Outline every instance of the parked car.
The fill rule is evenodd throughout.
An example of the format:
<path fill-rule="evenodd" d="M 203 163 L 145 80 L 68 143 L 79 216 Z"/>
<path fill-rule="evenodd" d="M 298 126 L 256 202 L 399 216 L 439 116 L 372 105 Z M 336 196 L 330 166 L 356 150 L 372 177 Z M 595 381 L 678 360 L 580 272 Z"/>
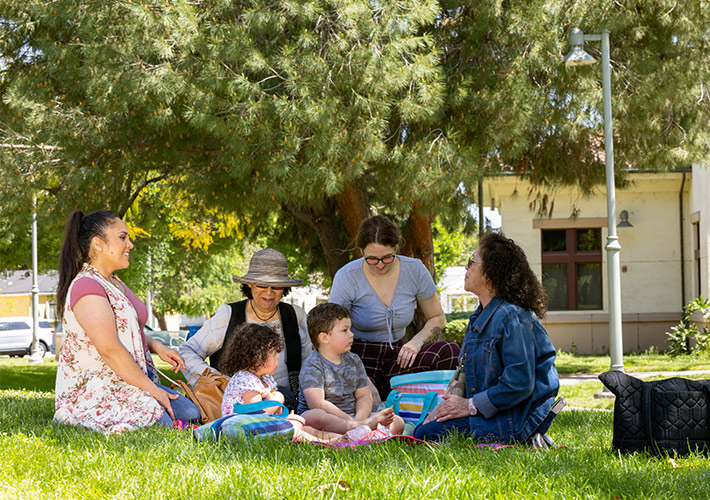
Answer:
<path fill-rule="evenodd" d="M 162 330 L 156 330 L 145 324 L 144 330 L 147 336 L 157 340 L 168 347 L 175 348 L 181 345 L 186 339 L 187 335 L 187 331 L 183 330 L 174 331 Z"/>
<path fill-rule="evenodd" d="M 23 356 L 31 353 L 33 317 L 2 317 L 0 320 L 0 354 L 7 354 L 15 356 Z M 40 319 L 38 335 L 39 354 L 43 357 L 49 350 L 53 342 L 54 328 L 52 324 L 46 319 Z"/>

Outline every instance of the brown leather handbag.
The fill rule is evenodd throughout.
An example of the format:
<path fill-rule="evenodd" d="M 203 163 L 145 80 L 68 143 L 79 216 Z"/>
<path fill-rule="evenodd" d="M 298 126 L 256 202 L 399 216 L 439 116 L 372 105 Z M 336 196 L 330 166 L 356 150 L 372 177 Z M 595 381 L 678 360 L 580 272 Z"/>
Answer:
<path fill-rule="evenodd" d="M 215 370 L 207 368 L 200 374 L 195 374 L 186 382 L 173 380 L 161 372 L 164 377 L 172 383 L 172 388 L 177 387 L 181 389 L 186 397 L 198 406 L 201 416 L 201 423 L 206 423 L 221 418 L 222 414 L 221 407 L 223 395 L 230 378 Z M 190 384 L 194 378 L 194 383 L 191 388 Z"/>

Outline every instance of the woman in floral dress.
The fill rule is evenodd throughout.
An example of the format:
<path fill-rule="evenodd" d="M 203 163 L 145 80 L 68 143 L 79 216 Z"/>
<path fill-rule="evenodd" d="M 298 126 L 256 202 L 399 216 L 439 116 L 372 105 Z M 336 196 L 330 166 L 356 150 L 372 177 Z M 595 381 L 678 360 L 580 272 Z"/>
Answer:
<path fill-rule="evenodd" d="M 130 251 L 133 247 L 125 223 L 115 214 L 107 210 L 100 210 L 85 216 L 80 210 L 72 213 L 67 224 L 60 258 L 57 309 L 62 314 L 64 326 L 64 341 L 61 347 L 56 383 L 54 421 L 87 428 L 106 433 L 123 432 L 153 425 L 171 426 L 174 420 L 199 421 L 199 409 L 190 401 L 158 383 L 150 352 L 156 353 L 162 360 L 171 364 L 174 371 L 184 367 L 184 362 L 179 353 L 146 336 L 143 331 L 147 318 L 147 308 L 113 272 L 128 267 Z"/>

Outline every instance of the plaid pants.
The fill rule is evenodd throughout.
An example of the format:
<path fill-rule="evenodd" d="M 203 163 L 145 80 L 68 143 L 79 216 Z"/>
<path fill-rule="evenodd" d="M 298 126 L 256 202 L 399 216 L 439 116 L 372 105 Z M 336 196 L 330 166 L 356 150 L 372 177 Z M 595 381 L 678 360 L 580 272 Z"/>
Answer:
<path fill-rule="evenodd" d="M 406 369 L 397 364 L 397 356 L 403 344 L 401 340 L 393 343 L 391 348 L 388 342 L 367 342 L 355 339 L 352 346 L 351 351 L 360 357 L 365 367 L 367 375 L 373 382 L 383 401 L 391 391 L 390 378 L 397 375 L 433 370 L 452 370 L 456 368 L 461 346 L 450 340 L 433 342 L 424 346 L 417 355 L 412 366 Z"/>

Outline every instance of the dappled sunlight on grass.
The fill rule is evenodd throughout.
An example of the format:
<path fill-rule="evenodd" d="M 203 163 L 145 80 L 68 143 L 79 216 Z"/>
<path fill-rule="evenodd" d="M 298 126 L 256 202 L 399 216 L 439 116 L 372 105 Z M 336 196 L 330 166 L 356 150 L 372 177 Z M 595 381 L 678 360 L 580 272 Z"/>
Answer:
<path fill-rule="evenodd" d="M 7 371 L 18 370 L 34 385 L 53 380 L 52 369 L 25 373 L 23 362 L 0 360 L 0 444 L 0 498 L 243 498 L 247 499 L 392 498 L 538 498 L 694 498 L 706 488 L 710 458 L 696 455 L 671 461 L 642 454 L 620 455 L 611 448 L 613 414 L 608 412 L 564 411 L 555 419 L 549 433 L 562 448 L 537 452 L 524 444 L 500 450 L 476 450 L 472 440 L 455 437 L 437 446 L 414 446 L 393 442 L 339 450 L 305 443 L 296 445 L 280 440 L 196 442 L 190 434 L 156 427 L 109 437 L 87 430 L 51 423 L 54 407 L 53 392 L 5 387 Z M 601 382 L 589 382 L 573 386 L 562 386 L 562 393 L 572 406 L 594 405 L 593 393 L 601 388 Z M 612 405 L 612 400 L 598 400 L 599 404 Z M 7 379 L 13 386 L 20 379 Z"/>
<path fill-rule="evenodd" d="M 40 391 L 54 391 L 57 366 L 57 362 L 52 358 L 45 358 L 41 364 L 29 364 L 28 358 L 10 358 L 0 357 L 0 389 L 26 389 Z"/>

